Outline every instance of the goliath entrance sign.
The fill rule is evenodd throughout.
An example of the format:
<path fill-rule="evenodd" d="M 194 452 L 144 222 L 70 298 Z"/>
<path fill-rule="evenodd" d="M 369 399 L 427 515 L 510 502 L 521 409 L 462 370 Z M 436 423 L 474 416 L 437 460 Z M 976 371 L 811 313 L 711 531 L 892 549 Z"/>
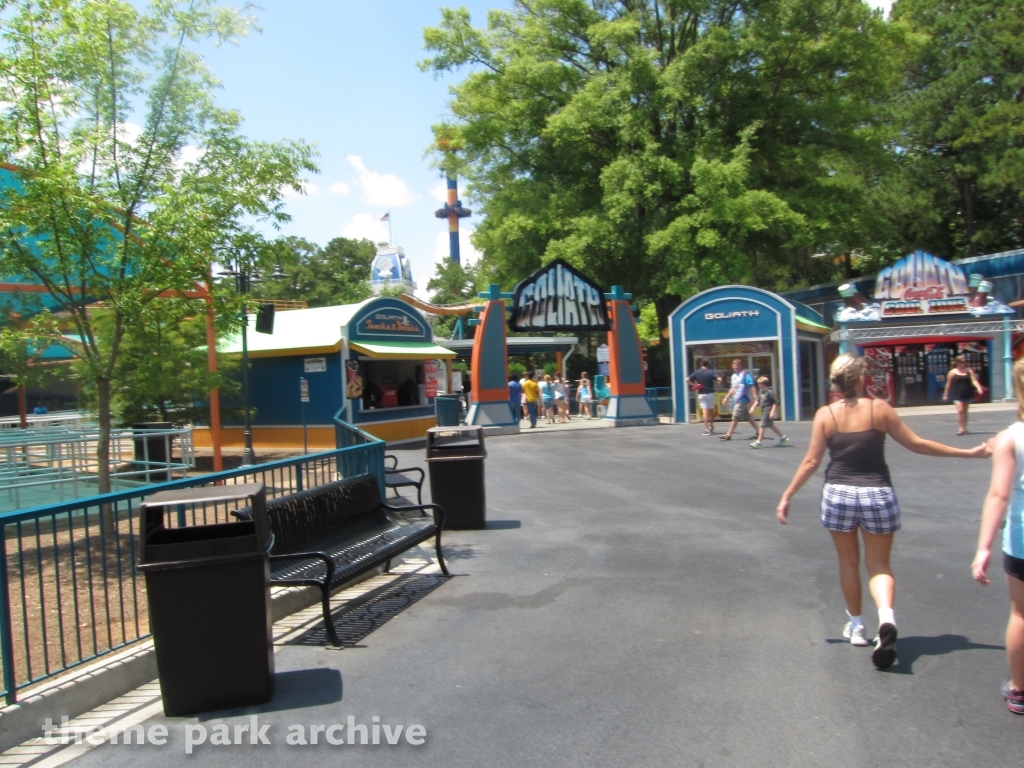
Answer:
<path fill-rule="evenodd" d="M 561 259 L 557 259 L 542 268 L 516 286 L 513 296 L 512 314 L 509 320 L 509 330 L 520 332 L 531 331 L 603 331 L 609 329 L 608 311 L 603 289 Z"/>

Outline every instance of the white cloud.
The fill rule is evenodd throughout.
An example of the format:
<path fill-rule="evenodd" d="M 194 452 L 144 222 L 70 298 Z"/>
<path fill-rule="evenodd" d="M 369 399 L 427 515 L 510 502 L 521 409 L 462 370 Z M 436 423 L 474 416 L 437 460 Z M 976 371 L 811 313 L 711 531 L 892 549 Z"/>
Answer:
<path fill-rule="evenodd" d="M 328 193 L 331 195 L 338 195 L 347 196 L 351 194 L 351 189 L 350 185 L 343 181 L 338 181 L 331 184 L 328 189 Z"/>
<path fill-rule="evenodd" d="M 882 9 L 887 17 L 891 9 L 892 0 L 869 0 L 869 4 L 873 7 Z"/>
<path fill-rule="evenodd" d="M 350 239 L 367 239 L 375 243 L 388 241 L 388 229 L 385 223 L 381 222 L 376 216 L 370 214 L 362 213 L 354 216 L 342 230 L 341 236 Z"/>
<path fill-rule="evenodd" d="M 117 136 L 118 140 L 127 144 L 134 145 L 143 131 L 142 127 L 134 123 L 129 122 L 119 123 L 117 130 Z"/>
<path fill-rule="evenodd" d="M 359 184 L 363 194 L 362 199 L 368 204 L 385 208 L 399 207 L 415 202 L 419 197 L 411 192 L 404 181 L 392 174 L 381 174 L 367 169 L 359 155 L 348 155 L 347 160 L 359 176 Z"/>
<path fill-rule="evenodd" d="M 196 163 L 206 154 L 206 150 L 192 145 L 184 145 L 178 155 L 174 165 L 181 170 L 187 165 Z"/>
<path fill-rule="evenodd" d="M 304 194 L 297 192 L 290 186 L 282 186 L 282 194 L 285 198 L 296 199 L 307 196 L 312 197 L 319 193 L 319 187 L 312 183 L 307 181 L 302 181 L 300 185 L 302 187 Z"/>
<path fill-rule="evenodd" d="M 463 266 L 470 266 L 478 261 L 482 254 L 471 242 L 471 238 L 474 231 L 471 227 L 462 226 L 459 231 L 460 261 Z M 441 231 L 435 238 L 435 262 L 440 263 L 450 257 L 449 232 Z"/>
<path fill-rule="evenodd" d="M 438 181 L 435 185 L 430 188 L 429 192 L 432 197 L 439 202 L 444 203 L 447 201 L 447 185 L 446 180 L 443 179 Z"/>

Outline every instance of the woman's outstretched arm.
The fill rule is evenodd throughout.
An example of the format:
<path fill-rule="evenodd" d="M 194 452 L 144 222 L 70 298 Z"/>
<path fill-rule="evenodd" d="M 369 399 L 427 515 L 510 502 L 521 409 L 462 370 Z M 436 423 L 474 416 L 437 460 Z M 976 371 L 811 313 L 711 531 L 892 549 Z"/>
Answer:
<path fill-rule="evenodd" d="M 806 453 L 797 469 L 791 482 L 783 494 L 776 510 L 776 516 L 781 524 L 786 524 L 791 499 L 814 474 L 819 466 L 827 444 L 825 432 L 827 406 L 819 409 L 815 416 L 812 428 L 812 436 Z"/>
<path fill-rule="evenodd" d="M 875 415 L 877 420 L 884 420 L 886 432 L 899 444 L 915 453 L 939 457 L 956 458 L 986 458 L 992 454 L 992 448 L 988 441 L 969 449 L 960 449 L 935 441 L 924 439 L 919 436 L 908 426 L 902 420 L 892 407 L 884 401 L 875 401 Z"/>

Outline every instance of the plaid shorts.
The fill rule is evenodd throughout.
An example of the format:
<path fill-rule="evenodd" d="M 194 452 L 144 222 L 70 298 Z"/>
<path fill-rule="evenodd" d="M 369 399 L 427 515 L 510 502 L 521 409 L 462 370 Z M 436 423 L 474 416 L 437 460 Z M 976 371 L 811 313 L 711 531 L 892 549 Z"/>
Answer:
<path fill-rule="evenodd" d="M 900 529 L 900 510 L 894 489 L 890 487 L 863 487 L 826 483 L 823 487 L 821 510 L 822 525 L 827 529 L 842 532 L 854 531 L 859 524 L 871 534 L 886 534 L 893 533 Z"/>

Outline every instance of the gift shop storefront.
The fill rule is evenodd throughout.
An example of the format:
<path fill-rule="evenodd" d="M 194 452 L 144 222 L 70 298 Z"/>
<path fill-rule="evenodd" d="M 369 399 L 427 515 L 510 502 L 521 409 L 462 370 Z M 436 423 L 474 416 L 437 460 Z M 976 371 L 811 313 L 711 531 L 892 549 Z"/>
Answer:
<path fill-rule="evenodd" d="M 724 401 L 729 389 L 732 361 L 738 358 L 752 377 L 768 376 L 781 402 L 780 415 L 781 420 L 797 420 L 811 417 L 815 409 L 825 401 L 827 390 L 824 372 L 824 340 L 828 332 L 817 312 L 765 290 L 744 286 L 723 286 L 700 293 L 683 302 L 669 317 L 674 421 L 685 422 L 700 419 L 701 415 L 687 378 L 704 358 L 723 380 L 716 393 L 719 418 L 730 418 L 729 406 Z"/>
<path fill-rule="evenodd" d="M 991 297 L 992 284 L 954 264 L 918 250 L 878 274 L 870 300 L 853 283 L 840 287 L 845 303 L 833 312 L 838 327 L 830 336 L 842 352 L 854 351 L 866 358 L 868 395 L 888 401 L 892 406 L 905 407 L 943 403 L 947 375 L 957 354 L 963 354 L 984 388 L 976 402 L 1004 399 L 1013 390 L 1010 384 L 1012 309 Z"/>

